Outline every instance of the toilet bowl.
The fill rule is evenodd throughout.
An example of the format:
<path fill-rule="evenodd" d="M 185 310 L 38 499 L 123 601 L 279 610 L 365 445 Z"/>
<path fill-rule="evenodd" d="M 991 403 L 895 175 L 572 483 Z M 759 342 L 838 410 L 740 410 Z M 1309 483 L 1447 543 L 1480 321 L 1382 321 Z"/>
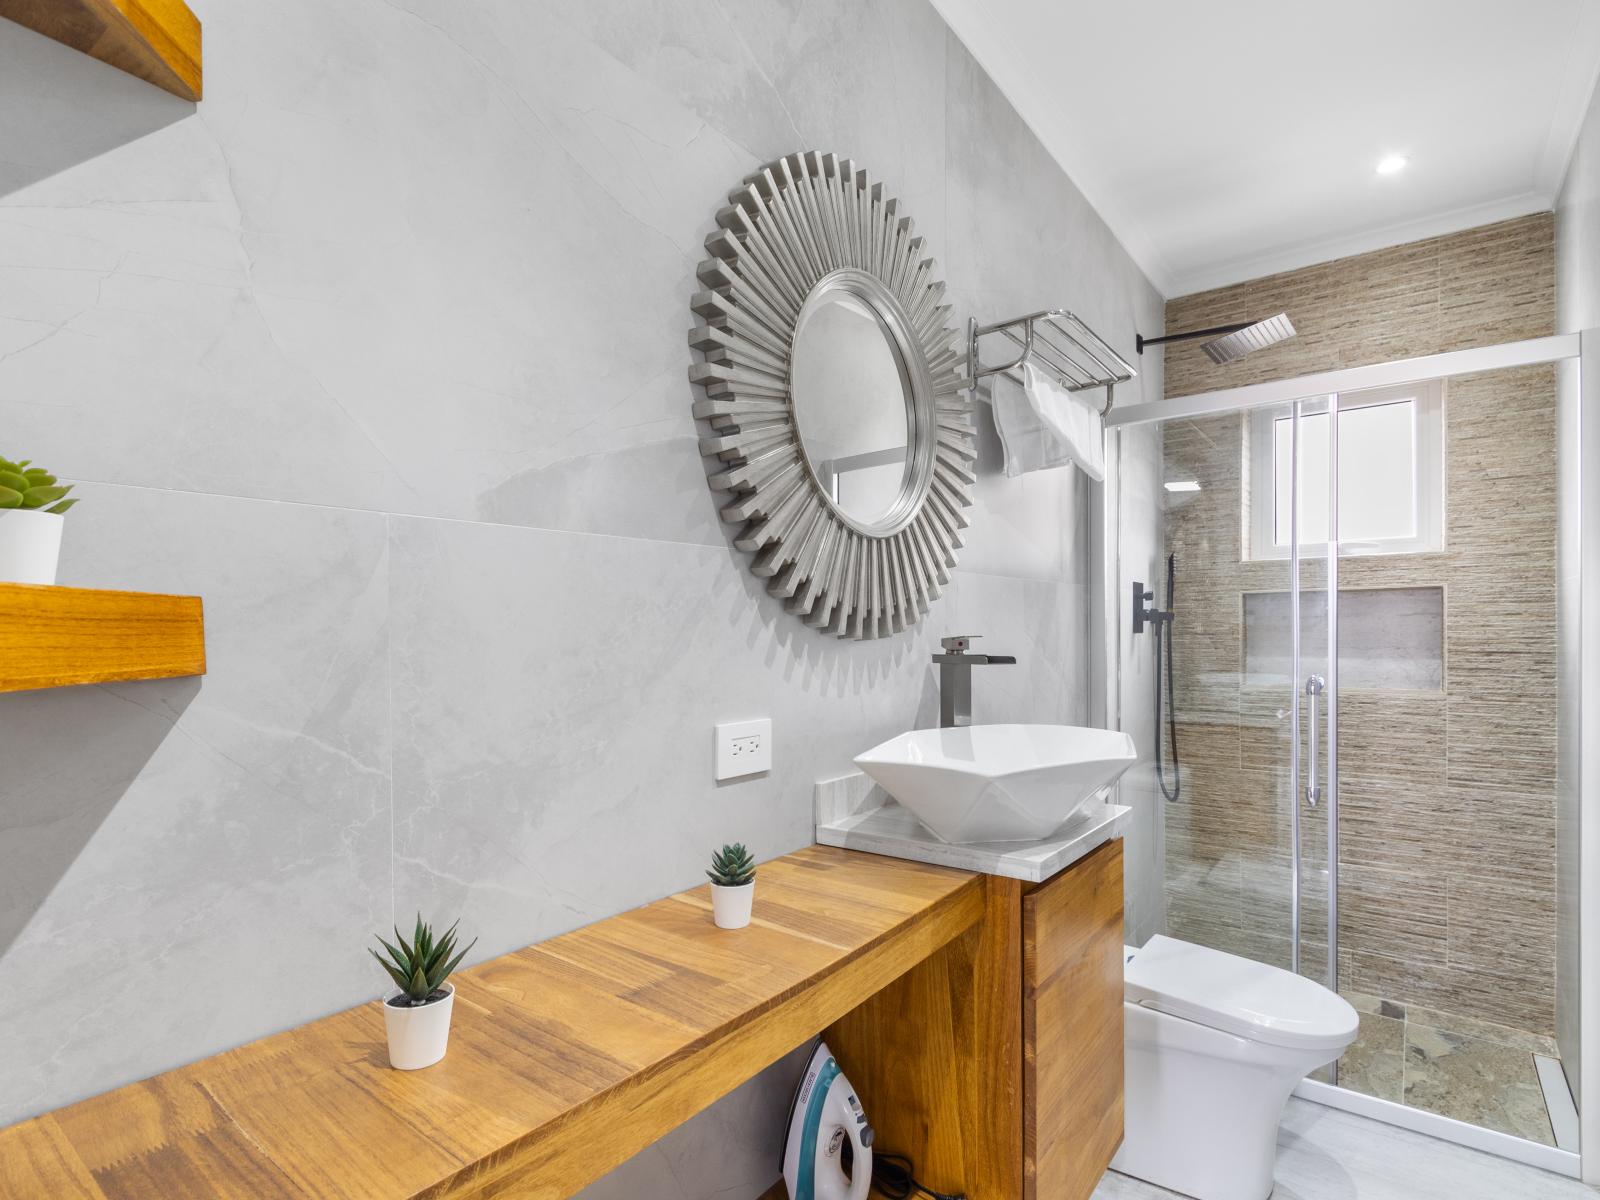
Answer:
<path fill-rule="evenodd" d="M 1286 1101 L 1297 1083 L 1313 1069 L 1337 1059 L 1357 1035 L 1359 1017 L 1349 1002 L 1313 980 L 1244 958 L 1158 935 L 1139 950 L 1128 949 L 1124 972 L 1125 1062 L 1125 1134 L 1111 1168 L 1201 1200 L 1265 1200 L 1272 1192 L 1277 1131 Z"/>

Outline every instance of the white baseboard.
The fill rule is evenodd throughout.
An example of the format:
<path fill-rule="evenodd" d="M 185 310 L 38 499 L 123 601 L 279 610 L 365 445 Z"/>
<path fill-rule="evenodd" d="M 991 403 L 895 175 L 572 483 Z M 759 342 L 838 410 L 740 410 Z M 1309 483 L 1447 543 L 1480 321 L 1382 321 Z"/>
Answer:
<path fill-rule="evenodd" d="M 1317 1081 L 1307 1079 L 1298 1084 L 1294 1094 L 1310 1101 L 1537 1167 L 1573 1178 L 1580 1178 L 1579 1154 L 1545 1145 L 1390 1101 L 1373 1097 Z"/>

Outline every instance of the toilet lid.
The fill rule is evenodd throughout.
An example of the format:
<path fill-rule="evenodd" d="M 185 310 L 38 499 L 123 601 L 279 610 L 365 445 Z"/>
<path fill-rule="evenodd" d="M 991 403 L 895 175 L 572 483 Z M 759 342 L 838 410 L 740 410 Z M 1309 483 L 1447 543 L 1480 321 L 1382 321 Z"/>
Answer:
<path fill-rule="evenodd" d="M 1125 1000 L 1207 1026 L 1271 1045 L 1339 1050 L 1353 1039 L 1360 1019 L 1349 1002 L 1315 981 L 1276 967 L 1156 934 L 1125 963 Z"/>

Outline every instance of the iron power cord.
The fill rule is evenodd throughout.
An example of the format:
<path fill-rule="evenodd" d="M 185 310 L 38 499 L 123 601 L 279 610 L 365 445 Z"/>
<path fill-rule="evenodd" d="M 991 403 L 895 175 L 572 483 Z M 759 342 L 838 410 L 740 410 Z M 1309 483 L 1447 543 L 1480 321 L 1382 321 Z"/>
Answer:
<path fill-rule="evenodd" d="M 879 1153 L 874 1155 L 872 1163 L 872 1182 L 881 1195 L 890 1200 L 909 1200 L 916 1196 L 924 1196 L 934 1200 L 966 1200 L 965 1194 L 944 1193 L 928 1188 L 913 1177 L 911 1160 L 905 1156 Z"/>

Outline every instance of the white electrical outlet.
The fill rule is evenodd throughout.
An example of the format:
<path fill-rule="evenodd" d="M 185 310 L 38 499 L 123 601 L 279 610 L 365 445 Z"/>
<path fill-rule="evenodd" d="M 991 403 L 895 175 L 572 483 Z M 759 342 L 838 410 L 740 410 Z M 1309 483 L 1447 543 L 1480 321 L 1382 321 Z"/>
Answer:
<path fill-rule="evenodd" d="M 772 724 L 770 718 L 750 721 L 721 724 L 716 726 L 714 778 L 719 781 L 770 771 L 772 763 Z"/>

